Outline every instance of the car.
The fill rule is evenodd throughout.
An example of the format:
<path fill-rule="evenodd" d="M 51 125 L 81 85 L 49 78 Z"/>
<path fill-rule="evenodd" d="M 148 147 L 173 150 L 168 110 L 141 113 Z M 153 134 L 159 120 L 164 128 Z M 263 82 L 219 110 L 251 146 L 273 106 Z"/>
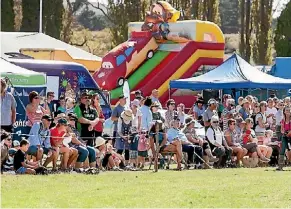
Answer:
<path fill-rule="evenodd" d="M 97 83 L 103 90 L 107 90 L 109 91 L 115 88 L 123 85 L 126 78 L 132 74 L 142 63 L 148 59 L 150 59 L 154 56 L 154 52 L 157 50 L 158 46 L 155 39 L 149 31 L 144 31 L 140 32 L 132 32 L 129 40 L 119 45 L 110 51 L 102 60 L 101 68 L 93 75 L 93 77 Z"/>

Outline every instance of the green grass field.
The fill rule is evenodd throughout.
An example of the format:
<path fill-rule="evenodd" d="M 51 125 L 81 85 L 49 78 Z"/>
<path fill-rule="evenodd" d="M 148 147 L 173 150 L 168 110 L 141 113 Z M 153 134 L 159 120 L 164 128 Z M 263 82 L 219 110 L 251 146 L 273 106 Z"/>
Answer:
<path fill-rule="evenodd" d="M 103 207 L 117 207 L 121 208 L 132 207 L 149 207 L 153 208 L 162 207 L 198 207 L 202 208 L 221 207 L 227 208 L 240 207 L 249 208 L 247 207 L 265 208 L 272 207 L 291 208 L 291 174 L 290 170 L 285 172 L 274 172 L 272 168 L 267 168 L 244 169 L 239 169 L 203 170 L 173 171 L 168 171 L 160 170 L 157 174 L 151 171 L 137 172 L 104 172 L 97 175 L 73 174 L 63 174 L 44 176 L 26 176 L 2 175 L 1 186 L 2 207 L 40 208 L 63 208 L 72 207 L 76 208 Z"/>

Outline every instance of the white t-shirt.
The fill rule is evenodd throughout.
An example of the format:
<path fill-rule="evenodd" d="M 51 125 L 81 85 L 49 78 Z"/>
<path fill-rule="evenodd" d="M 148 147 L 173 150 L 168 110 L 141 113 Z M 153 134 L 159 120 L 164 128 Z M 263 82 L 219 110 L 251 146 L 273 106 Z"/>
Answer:
<path fill-rule="evenodd" d="M 258 113 L 255 118 L 257 124 L 258 124 L 255 128 L 255 132 L 260 133 L 264 133 L 266 129 L 265 128 L 261 128 L 258 123 L 258 119 L 260 118 L 264 118 L 262 120 L 263 124 L 265 124 L 267 120 L 266 118 L 266 114 Z"/>
<path fill-rule="evenodd" d="M 141 118 L 142 114 L 141 112 L 138 108 L 136 114 L 137 115 L 133 115 L 132 126 L 132 127 L 137 129 L 138 127 L 138 117 L 140 116 Z"/>
<path fill-rule="evenodd" d="M 210 143 L 212 143 L 214 146 L 215 142 L 216 142 L 221 145 L 222 145 L 223 139 L 224 139 L 224 135 L 222 131 L 219 128 L 215 129 L 211 127 L 210 126 L 207 130 L 206 135 Z M 215 133 L 215 138 L 214 135 L 214 131 Z"/>
<path fill-rule="evenodd" d="M 266 110 L 266 114 L 267 118 L 270 114 L 273 114 L 275 116 L 277 112 L 277 109 L 274 107 L 270 108 L 268 106 Z M 267 120 L 268 124 L 272 125 L 274 123 L 273 118 L 274 117 L 269 117 Z"/>

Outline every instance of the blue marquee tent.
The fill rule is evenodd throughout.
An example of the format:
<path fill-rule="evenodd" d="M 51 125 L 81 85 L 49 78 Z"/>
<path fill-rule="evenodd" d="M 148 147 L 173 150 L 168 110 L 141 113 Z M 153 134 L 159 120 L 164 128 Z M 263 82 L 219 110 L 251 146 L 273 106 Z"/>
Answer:
<path fill-rule="evenodd" d="M 186 79 L 182 79 L 170 81 L 170 88 L 181 89 L 201 90 L 206 89 L 240 89 L 244 88 L 249 89 L 255 88 L 268 89 L 291 89 L 291 79 L 285 79 L 277 77 L 272 76 L 268 74 L 262 72 L 256 68 L 252 66 L 238 55 L 234 54 L 222 64 L 211 71 L 207 73 L 197 77 L 193 77 Z"/>

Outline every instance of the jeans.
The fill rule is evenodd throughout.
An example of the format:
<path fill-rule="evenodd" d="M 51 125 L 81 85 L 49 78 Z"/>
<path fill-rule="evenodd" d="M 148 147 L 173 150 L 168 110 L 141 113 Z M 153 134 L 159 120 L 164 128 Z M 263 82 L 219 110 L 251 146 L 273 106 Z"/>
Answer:
<path fill-rule="evenodd" d="M 279 154 L 284 156 L 285 154 L 285 152 L 288 148 L 289 150 L 288 145 L 288 139 L 290 144 L 291 142 L 291 138 L 289 138 L 285 136 L 283 136 L 282 139 L 282 144 L 280 152 L 281 153 Z"/>
<path fill-rule="evenodd" d="M 186 152 L 188 156 L 188 161 L 189 163 L 193 163 L 193 159 L 194 159 L 194 163 L 199 164 L 199 163 L 201 164 L 204 162 L 200 159 L 203 158 L 203 150 L 201 146 L 194 145 L 190 144 L 183 144 L 182 147 L 182 152 Z M 198 156 L 195 155 L 195 159 L 194 156 L 194 151 Z"/>

